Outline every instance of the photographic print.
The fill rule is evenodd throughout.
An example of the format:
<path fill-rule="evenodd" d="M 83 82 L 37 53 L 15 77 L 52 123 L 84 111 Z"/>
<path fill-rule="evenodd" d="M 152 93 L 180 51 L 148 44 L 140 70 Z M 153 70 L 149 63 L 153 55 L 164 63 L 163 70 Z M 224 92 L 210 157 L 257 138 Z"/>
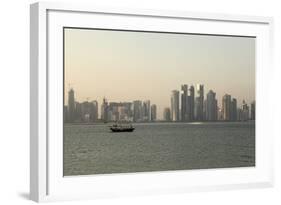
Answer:
<path fill-rule="evenodd" d="M 255 48 L 256 38 L 250 36 L 210 35 L 204 34 L 123 30 L 65 27 L 63 32 L 64 44 L 64 73 L 63 132 L 63 176 L 70 176 L 118 173 L 126 173 L 202 169 L 218 168 L 251 167 L 255 166 Z"/>

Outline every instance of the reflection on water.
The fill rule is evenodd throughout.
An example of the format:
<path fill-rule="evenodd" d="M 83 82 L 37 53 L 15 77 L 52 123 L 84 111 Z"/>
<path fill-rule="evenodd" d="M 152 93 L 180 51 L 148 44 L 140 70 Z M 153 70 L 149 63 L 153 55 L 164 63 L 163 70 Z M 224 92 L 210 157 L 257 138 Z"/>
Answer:
<path fill-rule="evenodd" d="M 77 175 L 85 175 L 111 173 L 120 173 L 150 171 L 181 170 L 192 169 L 242 167 L 255 166 L 255 122 L 232 122 L 226 123 L 222 123 L 148 123 L 134 124 L 135 131 L 130 133 L 111 133 L 107 125 L 102 124 L 90 125 L 85 125 L 81 124 L 77 125 L 69 124 L 64 124 L 64 176 Z"/>

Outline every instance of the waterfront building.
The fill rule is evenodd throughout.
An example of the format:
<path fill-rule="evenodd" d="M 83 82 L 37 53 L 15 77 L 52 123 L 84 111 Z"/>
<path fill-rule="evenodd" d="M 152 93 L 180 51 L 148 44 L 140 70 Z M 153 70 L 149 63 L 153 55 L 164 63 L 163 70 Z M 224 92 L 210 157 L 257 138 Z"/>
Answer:
<path fill-rule="evenodd" d="M 189 89 L 189 94 L 187 99 L 188 109 L 188 113 L 189 119 L 190 121 L 194 120 L 194 112 L 195 106 L 194 108 L 195 102 L 195 97 L 194 86 L 191 85 Z"/>
<path fill-rule="evenodd" d="M 231 118 L 230 116 L 231 120 L 232 121 L 237 121 L 237 101 L 234 97 L 231 102 Z"/>
<path fill-rule="evenodd" d="M 203 106 L 203 120 L 206 121 L 206 117 L 207 105 L 207 101 L 208 100 L 204 99 Z"/>
<path fill-rule="evenodd" d="M 112 111 L 110 109 L 108 112 L 108 120 L 112 122 L 113 122 L 117 121 L 116 116 L 117 115 L 113 115 Z"/>
<path fill-rule="evenodd" d="M 192 116 L 192 112 L 191 108 L 192 110 L 191 105 L 191 96 L 187 95 L 186 100 L 186 120 L 184 121 L 191 121 L 192 119 L 192 117 L 191 114 Z"/>
<path fill-rule="evenodd" d="M 222 106 L 223 120 L 228 121 L 232 120 L 231 119 L 231 95 L 225 94 L 222 99 Z"/>
<path fill-rule="evenodd" d="M 187 110 L 188 106 L 187 102 L 188 94 L 188 85 L 185 84 L 181 86 L 181 121 L 187 121 L 189 117 L 188 116 L 188 108 Z"/>
<path fill-rule="evenodd" d="M 82 104 L 78 102 L 75 102 L 75 120 L 72 122 L 76 121 L 74 122 L 81 122 L 82 120 Z"/>
<path fill-rule="evenodd" d="M 142 120 L 142 101 L 138 100 L 134 101 L 133 102 L 133 120 L 134 122 L 138 122 Z"/>
<path fill-rule="evenodd" d="M 98 103 L 99 102 L 95 101 L 90 102 L 86 101 L 82 103 L 81 104 L 81 120 L 84 122 L 96 122 L 98 118 Z"/>
<path fill-rule="evenodd" d="M 90 107 L 90 119 L 92 122 L 96 122 L 98 119 L 98 102 L 95 100 L 91 102 Z"/>
<path fill-rule="evenodd" d="M 219 107 L 217 107 L 217 120 L 222 121 L 223 119 L 223 113 L 221 108 Z"/>
<path fill-rule="evenodd" d="M 87 101 L 85 101 L 81 103 L 81 114 L 82 112 L 81 118 L 82 122 L 90 122 L 90 103 Z"/>
<path fill-rule="evenodd" d="M 121 116 L 121 120 L 129 121 L 133 121 L 133 106 L 132 102 L 122 102 L 121 104 L 121 108 L 119 109 L 121 109 L 120 114 L 121 112 L 120 118 Z"/>
<path fill-rule="evenodd" d="M 246 121 L 249 120 L 249 107 L 245 101 L 246 100 L 243 100 L 242 105 L 242 119 L 241 117 L 242 121 Z"/>
<path fill-rule="evenodd" d="M 189 89 L 189 93 L 187 105 L 188 103 L 189 107 L 190 119 L 191 121 L 194 120 L 194 108 L 195 110 L 194 105 L 195 104 L 194 101 L 195 94 L 194 91 L 194 87 L 192 84 Z"/>
<path fill-rule="evenodd" d="M 171 96 L 171 120 L 174 121 L 179 121 L 180 117 L 179 108 L 179 91 L 177 90 L 173 90 Z"/>
<path fill-rule="evenodd" d="M 196 120 L 201 121 L 204 119 L 203 113 L 204 101 L 204 85 L 200 84 L 197 84 L 196 87 L 197 94 L 196 101 L 195 110 Z"/>
<path fill-rule="evenodd" d="M 127 121 L 133 121 L 133 113 L 132 108 L 133 106 L 131 102 L 122 102 L 120 103 L 119 104 L 119 110 L 120 116 L 120 120 Z"/>
<path fill-rule="evenodd" d="M 157 117 L 157 107 L 154 103 L 151 107 L 151 121 L 156 121 Z"/>
<path fill-rule="evenodd" d="M 240 121 L 245 121 L 249 120 L 250 115 L 248 114 L 250 114 L 249 111 L 249 107 L 244 100 L 243 100 L 241 108 L 238 108 L 237 111 L 237 120 Z"/>
<path fill-rule="evenodd" d="M 71 88 L 68 93 L 68 118 L 69 122 L 74 122 L 75 120 L 75 101 L 74 90 Z"/>
<path fill-rule="evenodd" d="M 114 102 L 110 102 L 108 105 L 108 120 L 111 121 L 117 121 L 119 120 L 119 116 L 118 103 Z"/>
<path fill-rule="evenodd" d="M 132 103 L 130 102 L 110 102 L 108 106 L 108 121 L 131 121 L 133 120 L 133 116 Z"/>
<path fill-rule="evenodd" d="M 151 120 L 151 113 L 150 100 L 147 100 L 143 102 L 143 107 L 142 112 L 143 110 L 143 116 L 142 120 L 146 122 L 152 121 Z"/>
<path fill-rule="evenodd" d="M 108 103 L 106 99 L 107 98 L 103 98 L 103 102 L 101 106 L 101 121 L 102 119 L 105 123 L 108 122 Z"/>
<path fill-rule="evenodd" d="M 164 121 L 171 121 L 171 112 L 170 108 L 166 107 L 168 108 L 164 108 L 163 117 Z"/>
<path fill-rule="evenodd" d="M 216 93 L 211 90 L 210 90 L 207 95 L 206 104 L 206 120 L 209 121 L 216 121 L 217 119 L 217 115 L 218 111 L 217 110 L 217 106 Z"/>
<path fill-rule="evenodd" d="M 251 120 L 255 120 L 255 102 L 254 100 L 251 104 Z"/>
<path fill-rule="evenodd" d="M 238 108 L 237 111 L 237 120 L 239 121 L 243 121 L 243 113 L 241 108 Z"/>

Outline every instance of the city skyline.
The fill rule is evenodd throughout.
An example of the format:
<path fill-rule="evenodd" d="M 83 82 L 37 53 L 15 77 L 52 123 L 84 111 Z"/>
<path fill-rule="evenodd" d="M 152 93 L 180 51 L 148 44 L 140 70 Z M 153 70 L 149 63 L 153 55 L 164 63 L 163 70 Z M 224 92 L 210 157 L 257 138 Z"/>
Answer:
<path fill-rule="evenodd" d="M 175 122 L 218 121 L 240 121 L 255 120 L 255 101 L 250 102 L 250 106 L 243 100 L 241 106 L 237 106 L 237 99 L 229 94 L 225 94 L 222 98 L 222 106 L 218 107 L 218 99 L 216 98 L 216 94 L 211 88 L 204 96 L 204 84 L 197 84 L 195 91 L 193 85 L 191 85 L 188 90 L 188 85 L 186 84 L 181 85 L 181 91 L 172 89 L 170 98 L 171 102 L 169 107 L 165 107 L 162 111 L 162 117 L 157 117 L 157 105 L 152 103 L 149 99 L 145 100 L 138 99 L 130 102 L 126 101 L 121 101 L 117 102 L 109 101 L 104 97 L 101 105 L 95 100 L 90 101 L 88 100 L 81 102 L 75 100 L 75 93 L 72 87 L 68 92 L 67 105 L 64 105 L 64 122 L 96 122 L 100 121 L 105 122 L 109 122 L 122 120 L 136 122 L 174 121 Z M 193 94 L 197 91 L 197 95 Z"/>
<path fill-rule="evenodd" d="M 236 97 L 238 107 L 242 106 L 242 101 L 244 100 L 249 103 L 255 100 L 255 39 L 244 37 L 213 36 L 201 35 L 156 33 L 142 32 L 114 31 L 99 30 L 65 29 L 65 99 L 67 99 L 67 94 L 70 87 L 75 87 L 77 101 L 96 100 L 100 106 L 104 97 L 113 102 L 119 102 L 124 101 L 131 102 L 137 99 L 149 100 L 157 105 L 157 118 L 162 118 L 162 112 L 165 107 L 170 107 L 170 91 L 175 90 L 182 91 L 179 87 L 174 85 L 182 85 L 191 82 L 201 82 L 201 84 L 208 85 L 205 89 L 205 95 L 211 88 L 215 88 L 217 103 L 221 107 L 221 100 L 224 94 L 229 93 Z"/>
<path fill-rule="evenodd" d="M 235 103 L 235 108 L 243 107 L 244 103 L 247 102 L 251 104 L 254 102 L 255 104 L 255 99 L 249 102 L 244 99 L 238 99 L 230 94 L 226 93 L 222 96 L 222 100 L 218 100 L 217 95 L 213 89 L 205 90 L 205 86 L 202 84 L 191 85 L 183 84 L 179 90 L 175 89 L 171 91 L 169 100 L 171 102 L 166 104 L 168 105 L 161 110 L 157 107 L 158 112 L 156 112 L 156 118 L 154 119 L 161 120 L 165 119 L 163 112 L 168 106 L 170 110 L 171 119 L 173 119 L 172 97 L 173 93 L 176 93 L 178 99 L 178 103 L 177 107 L 178 111 L 177 117 L 175 117 L 174 121 L 178 121 L 184 119 L 183 121 L 201 121 L 209 119 L 210 120 L 214 118 L 214 116 L 219 117 L 217 114 L 218 109 L 223 109 L 224 106 L 223 101 L 224 96 L 232 97 L 233 102 L 230 103 Z M 87 98 L 80 101 L 75 97 L 75 102 L 83 103 L 88 102 L 95 102 L 99 105 L 102 105 L 105 98 L 107 102 L 120 103 L 126 103 L 130 102 L 133 103 L 137 101 L 142 103 L 146 101 L 152 101 L 147 98 L 143 99 L 123 100 L 115 101 L 109 100 L 108 96 L 103 96 L 101 102 L 97 101 L 98 97 L 94 99 Z M 64 106 L 69 106 L 69 92 L 74 88 L 70 88 L 67 93 L 68 93 L 64 101 Z M 211 107 L 216 107 L 215 116 L 214 111 L 208 113 L 207 107 Z M 192 95 L 193 99 L 192 105 L 183 105 L 189 102 Z M 209 104 L 204 105 L 204 103 L 208 103 L 208 97 L 212 99 L 211 105 Z M 185 111 L 182 112 L 184 106 L 188 106 Z M 97 118 L 101 118 L 101 113 L 100 111 Z M 197 112 L 200 112 L 201 117 L 196 117 L 198 116 Z M 207 113 L 204 113 L 204 106 L 206 106 L 205 111 Z M 205 115 L 206 119 L 203 119 L 203 115 Z M 234 118 L 238 116 L 236 112 L 235 116 Z M 233 119 L 233 115 L 232 117 L 229 116 L 230 119 Z M 187 115 L 183 119 L 183 115 Z M 155 103 L 151 104 L 155 106 Z M 71 107 L 75 107 L 72 104 Z M 186 98 L 186 100 L 183 99 Z"/>

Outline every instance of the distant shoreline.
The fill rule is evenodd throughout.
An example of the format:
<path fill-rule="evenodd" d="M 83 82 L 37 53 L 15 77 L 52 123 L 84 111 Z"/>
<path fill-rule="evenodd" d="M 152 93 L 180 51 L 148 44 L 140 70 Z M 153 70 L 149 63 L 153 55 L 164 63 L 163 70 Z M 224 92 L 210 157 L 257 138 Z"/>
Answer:
<path fill-rule="evenodd" d="M 129 122 L 132 124 L 197 124 L 214 123 L 212 124 L 221 123 L 246 123 L 255 122 L 255 120 L 249 120 L 247 121 L 194 121 L 190 122 L 176 121 L 178 122 L 170 121 L 164 121 L 146 122 Z M 62 123 L 65 125 L 110 125 L 116 122 L 109 122 L 105 123 L 101 122 L 88 122 L 90 123 L 82 122 L 75 122 L 73 123 L 67 122 Z"/>

